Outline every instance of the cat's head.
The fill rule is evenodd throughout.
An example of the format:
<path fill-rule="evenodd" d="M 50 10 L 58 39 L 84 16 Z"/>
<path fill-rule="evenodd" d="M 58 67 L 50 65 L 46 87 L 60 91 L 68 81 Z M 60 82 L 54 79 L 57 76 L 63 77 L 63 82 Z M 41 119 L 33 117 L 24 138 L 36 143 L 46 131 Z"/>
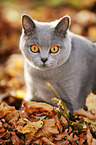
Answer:
<path fill-rule="evenodd" d="M 55 68 L 61 65 L 67 61 L 69 57 L 71 50 L 71 41 L 69 37 L 68 32 L 70 22 L 70 18 L 69 16 L 65 16 L 62 18 L 53 22 L 46 23 L 38 22 L 34 20 L 33 20 L 27 15 L 23 15 L 22 18 L 22 25 L 23 29 L 20 41 L 20 48 L 22 53 L 27 60 L 32 66 L 38 69 L 44 70 L 52 68 Z"/>

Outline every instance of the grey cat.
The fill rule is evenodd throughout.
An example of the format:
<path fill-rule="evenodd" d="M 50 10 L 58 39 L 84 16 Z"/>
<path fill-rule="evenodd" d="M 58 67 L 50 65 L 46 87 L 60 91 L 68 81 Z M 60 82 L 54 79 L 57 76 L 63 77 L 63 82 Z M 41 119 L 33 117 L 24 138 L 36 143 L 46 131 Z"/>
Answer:
<path fill-rule="evenodd" d="M 72 113 L 74 109 L 84 108 L 85 106 L 85 101 L 87 96 L 90 92 L 91 91 L 96 92 L 96 45 L 94 44 L 90 41 L 85 38 L 82 37 L 74 34 L 69 31 L 70 20 L 70 16 L 65 16 L 62 18 L 53 22 L 48 23 L 46 22 L 38 22 L 34 20 L 33 20 L 27 15 L 23 15 L 22 18 L 22 26 L 23 28 L 21 37 L 20 42 L 20 48 L 25 60 L 24 69 L 25 82 L 27 87 L 27 91 L 26 95 L 24 99 L 27 100 L 44 101 L 53 104 L 51 100 L 51 98 L 55 97 L 55 95 L 53 91 L 45 84 L 48 82 L 53 86 L 59 95 L 67 104 L 68 108 Z"/>

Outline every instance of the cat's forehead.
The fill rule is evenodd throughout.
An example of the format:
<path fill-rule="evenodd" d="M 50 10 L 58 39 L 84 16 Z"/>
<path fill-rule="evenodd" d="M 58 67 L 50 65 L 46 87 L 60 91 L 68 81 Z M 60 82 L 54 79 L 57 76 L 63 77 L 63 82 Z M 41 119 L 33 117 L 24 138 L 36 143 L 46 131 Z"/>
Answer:
<path fill-rule="evenodd" d="M 35 23 L 36 25 L 36 30 L 39 36 L 39 34 L 41 34 L 45 35 L 45 38 L 48 34 L 51 35 L 52 35 L 53 32 L 55 27 L 54 25 L 55 24 L 50 22 L 48 23 L 39 22 Z"/>
<path fill-rule="evenodd" d="M 36 35 L 35 33 L 36 37 L 35 38 L 38 44 L 42 46 L 44 45 L 45 46 L 46 45 L 47 46 L 51 45 L 51 41 L 53 37 L 54 33 L 53 35 L 54 31 L 54 27 L 55 28 L 53 24 L 51 23 L 44 23 L 38 22 L 40 23 L 35 23 L 36 25 L 36 32 L 35 30 Z"/>

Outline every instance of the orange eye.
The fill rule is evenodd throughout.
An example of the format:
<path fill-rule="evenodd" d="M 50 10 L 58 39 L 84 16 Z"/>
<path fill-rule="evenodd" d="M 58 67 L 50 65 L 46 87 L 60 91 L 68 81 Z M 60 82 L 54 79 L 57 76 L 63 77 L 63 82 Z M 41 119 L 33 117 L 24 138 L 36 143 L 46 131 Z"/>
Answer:
<path fill-rule="evenodd" d="M 57 46 L 52 46 L 50 50 L 51 53 L 57 53 L 59 51 L 59 47 Z"/>
<path fill-rule="evenodd" d="M 31 46 L 30 47 L 31 51 L 34 53 L 40 52 L 39 51 L 39 50 L 38 46 L 34 45 L 33 45 Z"/>

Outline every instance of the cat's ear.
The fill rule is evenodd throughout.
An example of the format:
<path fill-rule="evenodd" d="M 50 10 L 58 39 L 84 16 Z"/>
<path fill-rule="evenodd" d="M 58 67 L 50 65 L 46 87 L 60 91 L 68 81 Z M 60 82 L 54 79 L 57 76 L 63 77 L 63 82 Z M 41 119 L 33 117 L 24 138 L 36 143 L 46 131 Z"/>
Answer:
<path fill-rule="evenodd" d="M 68 16 L 64 16 L 64 17 L 60 19 L 60 20 L 55 28 L 56 32 L 60 34 L 63 34 L 63 37 L 66 33 L 66 32 L 68 29 L 70 25 L 70 17 Z"/>
<path fill-rule="evenodd" d="M 29 16 L 24 14 L 22 17 L 22 25 L 25 33 L 32 33 L 36 27 L 35 23 L 33 21 Z"/>

